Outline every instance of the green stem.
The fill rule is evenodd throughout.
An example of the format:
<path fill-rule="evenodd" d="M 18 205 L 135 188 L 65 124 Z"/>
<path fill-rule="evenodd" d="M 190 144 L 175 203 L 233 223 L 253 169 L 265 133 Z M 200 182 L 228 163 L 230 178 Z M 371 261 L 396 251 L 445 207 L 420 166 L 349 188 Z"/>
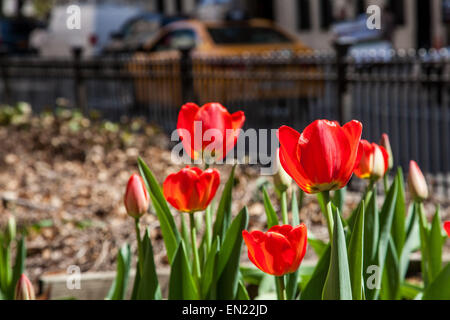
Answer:
<path fill-rule="evenodd" d="M 139 223 L 139 218 L 135 218 L 135 223 L 136 235 L 138 250 L 138 263 L 139 269 L 141 276 L 143 275 L 144 263 L 143 250 L 141 240 L 140 230 Z"/>
<path fill-rule="evenodd" d="M 420 202 L 415 202 L 414 204 L 418 211 L 419 215 L 419 227 L 420 241 L 421 255 L 422 255 L 421 259 L 421 263 L 422 275 L 425 287 L 427 286 L 431 278 L 429 267 L 429 248 L 428 237 L 428 222 L 423 208 L 423 204 Z"/>
<path fill-rule="evenodd" d="M 281 300 L 286 300 L 285 287 L 285 283 L 284 276 L 276 276 L 277 292 L 278 299 Z"/>
<path fill-rule="evenodd" d="M 383 178 L 384 188 L 385 194 L 389 193 L 388 192 L 389 185 L 388 184 L 388 173 L 386 173 Z"/>
<path fill-rule="evenodd" d="M 284 190 L 281 194 L 281 206 L 282 220 L 284 225 L 288 225 L 289 224 L 288 219 L 287 200 L 287 192 L 285 191 Z"/>
<path fill-rule="evenodd" d="M 211 245 L 212 241 L 211 226 L 211 206 L 208 206 L 205 212 L 205 226 L 206 244 L 207 252 L 211 251 L 210 250 Z"/>
<path fill-rule="evenodd" d="M 330 241 L 331 241 L 333 232 L 333 228 L 334 224 L 333 220 L 333 216 L 330 206 L 329 208 L 329 204 L 331 201 L 329 191 L 324 191 L 323 190 L 322 195 L 324 202 L 325 208 L 323 208 L 323 212 L 325 216 L 327 223 L 328 230 L 329 234 Z"/>
<path fill-rule="evenodd" d="M 197 245 L 196 233 L 195 222 L 194 213 L 189 214 L 190 218 L 191 238 L 191 243 L 193 255 L 193 268 L 194 276 L 197 280 L 197 283 L 201 276 L 200 267 L 198 250 Z"/>

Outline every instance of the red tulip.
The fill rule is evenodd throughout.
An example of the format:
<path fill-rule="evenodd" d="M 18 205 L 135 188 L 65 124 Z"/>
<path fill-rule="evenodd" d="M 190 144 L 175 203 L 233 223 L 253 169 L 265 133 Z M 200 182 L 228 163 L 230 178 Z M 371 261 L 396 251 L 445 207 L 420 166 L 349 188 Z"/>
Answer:
<path fill-rule="evenodd" d="M 362 131 L 362 125 L 359 121 L 354 120 L 346 124 L 342 127 L 336 122 L 325 120 L 317 120 L 308 126 L 301 134 L 289 127 L 285 126 L 281 127 L 278 131 L 278 137 L 281 146 L 280 151 L 280 162 L 287 173 L 294 179 L 301 189 L 308 193 L 316 193 L 324 191 L 343 189 L 351 178 L 358 155 L 358 148 Z"/>
<path fill-rule="evenodd" d="M 193 103 L 188 103 L 183 105 L 179 113 L 177 127 L 178 133 L 185 149 L 193 160 L 198 159 L 203 157 L 204 153 L 210 153 L 213 158 L 221 161 L 235 145 L 239 134 L 245 120 L 245 114 L 241 111 L 230 114 L 225 107 L 218 103 L 209 103 L 200 108 L 199 106 Z"/>
<path fill-rule="evenodd" d="M 18 281 L 16 285 L 15 292 L 15 300 L 35 300 L 35 294 L 33 286 L 31 282 L 25 274 L 22 274 Z"/>
<path fill-rule="evenodd" d="M 248 256 L 254 265 L 264 272 L 272 275 L 279 276 L 295 272 L 299 267 L 306 253 L 307 237 L 307 230 L 306 225 L 302 224 L 294 228 L 290 225 L 278 226 L 274 226 L 266 233 L 259 231 L 253 231 L 250 233 L 244 229 L 243 233 L 243 237 L 248 249 Z"/>
<path fill-rule="evenodd" d="M 128 215 L 135 218 L 139 218 L 148 211 L 149 205 L 150 203 L 148 191 L 146 189 L 145 184 L 141 176 L 134 174 L 130 178 L 128 182 L 126 192 L 124 198 L 124 202 Z"/>
<path fill-rule="evenodd" d="M 413 198 L 418 201 L 422 201 L 428 198 L 428 189 L 426 181 L 424 176 L 420 168 L 416 162 L 411 160 L 409 169 L 408 182 L 410 192 Z"/>
<path fill-rule="evenodd" d="M 446 221 L 445 223 L 444 221 L 444 228 L 447 233 L 448 237 L 450 237 L 450 221 Z"/>
<path fill-rule="evenodd" d="M 385 148 L 374 143 L 371 143 L 365 140 L 361 140 L 360 144 L 359 151 L 361 155 L 360 161 L 356 164 L 354 172 L 359 178 L 364 179 L 370 179 L 377 180 L 385 175 L 389 168 L 389 155 Z"/>
<path fill-rule="evenodd" d="M 170 174 L 163 183 L 163 193 L 168 202 L 179 211 L 192 213 L 198 211 L 202 211 L 206 209 L 214 197 L 219 186 L 220 182 L 220 173 L 215 169 L 207 169 L 203 173 L 201 169 L 194 167 L 191 168 L 187 166 L 187 167 L 176 173 Z"/>

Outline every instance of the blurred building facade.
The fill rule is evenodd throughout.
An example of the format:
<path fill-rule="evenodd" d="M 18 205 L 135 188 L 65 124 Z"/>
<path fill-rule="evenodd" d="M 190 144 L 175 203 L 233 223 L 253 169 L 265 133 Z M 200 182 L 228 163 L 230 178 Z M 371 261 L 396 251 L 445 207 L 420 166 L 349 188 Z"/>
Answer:
<path fill-rule="evenodd" d="M 284 0 L 275 2 L 275 21 L 282 26 L 298 34 L 303 41 L 312 47 L 322 49 L 329 48 L 332 40 L 330 29 L 333 23 L 353 19 L 357 16 L 366 12 L 368 6 L 373 4 L 378 5 L 382 8 L 381 16 L 382 20 L 388 15 L 392 16 L 395 26 L 392 31 L 392 41 L 395 48 L 426 48 L 435 47 L 439 48 L 450 44 L 450 1 L 446 0 Z"/>

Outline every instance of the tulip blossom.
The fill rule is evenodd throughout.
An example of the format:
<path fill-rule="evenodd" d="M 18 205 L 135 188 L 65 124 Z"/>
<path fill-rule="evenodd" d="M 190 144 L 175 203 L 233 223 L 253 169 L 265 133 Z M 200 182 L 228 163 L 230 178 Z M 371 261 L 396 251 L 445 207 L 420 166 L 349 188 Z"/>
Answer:
<path fill-rule="evenodd" d="M 387 151 L 388 155 L 388 159 L 389 169 L 392 169 L 394 165 L 394 161 L 393 154 L 390 142 L 389 137 L 386 133 L 383 133 L 379 145 L 383 147 Z"/>
<path fill-rule="evenodd" d="M 245 114 L 241 111 L 230 114 L 225 107 L 218 103 L 209 103 L 201 107 L 193 103 L 188 103 L 183 105 L 179 113 L 177 126 L 177 130 L 184 148 L 193 160 L 199 159 L 207 157 L 219 160 L 223 159 L 236 144 L 239 134 L 245 120 Z"/>
<path fill-rule="evenodd" d="M 35 300 L 35 294 L 34 289 L 32 284 L 28 278 L 25 274 L 22 274 L 18 281 L 16 285 L 15 292 L 15 300 Z"/>
<path fill-rule="evenodd" d="M 198 168 L 189 166 L 176 173 L 170 174 L 163 183 L 163 190 L 164 196 L 169 203 L 179 211 L 184 212 L 192 213 L 205 210 L 213 199 L 220 184 L 220 173 L 215 169 L 208 169 L 204 171 Z"/>
<path fill-rule="evenodd" d="M 450 237 L 450 221 L 446 221 L 445 223 L 444 221 L 444 228 L 447 233 L 448 237 Z"/>
<path fill-rule="evenodd" d="M 385 148 L 374 143 L 371 143 L 365 140 L 361 140 L 360 145 L 360 150 L 361 156 L 360 160 L 355 167 L 354 173 L 361 179 L 370 179 L 375 181 L 379 179 L 384 176 L 389 168 L 389 155 Z"/>
<path fill-rule="evenodd" d="M 145 184 L 142 178 L 138 174 L 133 174 L 130 178 L 128 182 L 126 192 L 124 198 L 124 202 L 128 215 L 135 218 L 139 218 L 148 211 L 149 205 L 150 203 L 148 191 L 146 189 Z"/>
<path fill-rule="evenodd" d="M 307 230 L 306 225 L 302 224 L 294 228 L 290 225 L 278 226 L 274 226 L 266 233 L 259 231 L 254 231 L 250 232 L 243 230 L 243 237 L 248 249 L 248 256 L 251 262 L 262 271 L 271 275 L 280 276 L 295 272 L 299 267 L 306 253 L 307 237 Z"/>
<path fill-rule="evenodd" d="M 411 160 L 410 163 L 408 179 L 408 184 L 411 195 L 414 199 L 418 201 L 422 201 L 428 198 L 428 189 L 426 181 L 424 176 L 417 163 Z"/>
<path fill-rule="evenodd" d="M 317 120 L 308 126 L 301 134 L 292 128 L 285 126 L 281 127 L 278 131 L 278 137 L 281 146 L 280 151 L 280 162 L 284 169 L 293 179 L 298 184 L 301 189 L 310 194 L 333 190 L 337 190 L 346 186 L 352 175 L 355 164 L 358 160 L 358 149 L 362 131 L 362 124 L 354 120 L 341 127 L 338 122 L 325 120 Z"/>

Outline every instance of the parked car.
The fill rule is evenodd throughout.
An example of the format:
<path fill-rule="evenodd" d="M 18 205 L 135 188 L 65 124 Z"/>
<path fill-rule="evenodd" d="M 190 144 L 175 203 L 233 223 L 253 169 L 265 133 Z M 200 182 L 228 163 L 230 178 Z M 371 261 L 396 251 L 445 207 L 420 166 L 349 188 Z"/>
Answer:
<path fill-rule="evenodd" d="M 0 52 L 10 54 L 27 54 L 35 52 L 30 46 L 29 38 L 32 31 L 37 28 L 42 27 L 42 23 L 34 19 L 25 17 L 18 18 L 0 18 Z"/>
<path fill-rule="evenodd" d="M 181 20 L 188 19 L 183 16 L 166 16 L 155 13 L 142 13 L 131 18 L 124 23 L 119 30 L 110 34 L 110 39 L 103 49 L 103 54 L 130 53 L 135 51 L 141 47 L 147 41 L 162 27 L 170 23 Z"/>
<path fill-rule="evenodd" d="M 128 5 L 100 3 L 87 3 L 83 4 L 79 4 L 80 9 L 81 29 L 69 29 L 66 24 L 71 14 L 67 12 L 68 5 L 60 5 L 56 6 L 52 9 L 50 21 L 47 29 L 34 32 L 31 37 L 31 42 L 40 55 L 54 57 L 67 57 L 71 55 L 74 47 L 82 48 L 84 56 L 91 56 L 100 54 L 103 47 L 107 42 L 111 33 L 114 31 L 132 16 L 136 16 L 141 11 L 139 7 Z"/>
<path fill-rule="evenodd" d="M 210 81 L 201 77 L 195 77 L 193 84 L 193 95 L 198 102 L 213 101 L 220 101 L 224 103 L 247 100 L 280 99 L 290 98 L 295 99 L 305 97 L 312 92 L 319 95 L 320 82 L 304 80 L 306 74 L 311 75 L 319 73 L 315 65 L 294 65 L 291 60 L 300 54 L 312 53 L 312 50 L 297 39 L 269 21 L 257 19 L 244 22 L 203 22 L 196 20 L 181 21 L 170 24 L 160 30 L 156 36 L 142 46 L 141 50 L 135 54 L 128 68 L 134 74 L 135 94 L 138 104 L 153 102 L 175 106 L 182 104 L 182 75 L 180 69 L 180 50 L 190 50 L 194 61 L 192 67 L 195 73 L 203 73 L 211 77 Z M 165 70 L 161 61 L 173 61 Z M 252 64 L 253 59 L 267 59 L 257 63 Z M 287 71 L 293 78 L 288 80 L 284 76 Z M 245 78 L 246 81 L 239 82 L 239 78 Z"/>

